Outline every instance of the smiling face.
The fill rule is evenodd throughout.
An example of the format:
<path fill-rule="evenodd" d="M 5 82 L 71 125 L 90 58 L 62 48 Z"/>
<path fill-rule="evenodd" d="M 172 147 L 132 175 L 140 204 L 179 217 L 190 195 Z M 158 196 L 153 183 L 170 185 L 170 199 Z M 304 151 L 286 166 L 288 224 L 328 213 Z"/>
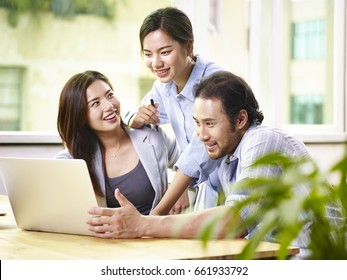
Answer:
<path fill-rule="evenodd" d="M 87 105 L 87 118 L 89 126 L 98 134 L 111 131 L 114 131 L 115 128 L 121 126 L 120 108 L 120 103 L 118 99 L 108 84 L 100 80 L 96 80 L 88 87 L 86 91 Z"/>
<path fill-rule="evenodd" d="M 184 47 L 178 42 L 173 39 L 160 29 L 158 29 L 145 36 L 143 43 L 143 51 L 145 64 L 156 76 L 160 82 L 165 83 L 172 81 L 179 86 L 184 86 L 188 79 L 192 68 L 192 63 L 190 57 L 192 53 L 192 42 L 188 43 L 186 48 Z"/>
<path fill-rule="evenodd" d="M 247 113 L 245 110 L 241 110 L 236 120 L 235 124 L 230 124 L 230 121 L 223 109 L 221 101 L 218 99 L 212 99 L 196 98 L 194 104 L 194 112 L 193 117 L 196 123 L 196 132 L 199 138 L 204 144 L 210 158 L 217 159 L 224 157 L 224 156 L 233 154 L 244 134 L 247 124 Z"/>

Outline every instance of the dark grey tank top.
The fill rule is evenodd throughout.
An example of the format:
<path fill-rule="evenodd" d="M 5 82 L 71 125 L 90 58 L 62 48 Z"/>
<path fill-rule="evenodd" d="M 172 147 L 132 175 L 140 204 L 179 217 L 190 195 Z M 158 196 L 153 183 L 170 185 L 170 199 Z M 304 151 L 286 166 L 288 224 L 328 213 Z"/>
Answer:
<path fill-rule="evenodd" d="M 106 202 L 108 207 L 114 208 L 120 206 L 117 200 L 115 199 L 114 194 L 115 189 L 118 188 L 123 195 L 137 208 L 139 212 L 145 215 L 148 215 L 152 207 L 153 201 L 155 196 L 155 192 L 146 172 L 140 160 L 134 169 L 127 173 L 118 177 L 108 179 L 109 187 L 106 187 Z"/>

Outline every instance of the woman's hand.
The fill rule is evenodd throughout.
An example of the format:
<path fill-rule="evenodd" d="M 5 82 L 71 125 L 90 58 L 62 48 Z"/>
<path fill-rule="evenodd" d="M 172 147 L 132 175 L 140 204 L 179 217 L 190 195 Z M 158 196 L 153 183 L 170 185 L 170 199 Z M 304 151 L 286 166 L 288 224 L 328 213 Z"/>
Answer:
<path fill-rule="evenodd" d="M 188 189 L 186 189 L 179 199 L 177 201 L 173 207 L 171 209 L 169 213 L 171 215 L 176 214 L 180 214 L 182 213 L 190 206 L 188 193 Z"/>
<path fill-rule="evenodd" d="M 133 116 L 129 123 L 130 127 L 135 128 L 140 128 L 144 126 L 145 125 L 151 125 L 149 124 L 155 125 L 159 125 L 160 121 L 158 117 L 156 116 L 160 113 L 157 109 L 159 105 L 158 103 L 154 103 L 156 104 L 154 106 L 150 104 L 146 105 L 141 105 L 138 109 L 137 113 Z"/>

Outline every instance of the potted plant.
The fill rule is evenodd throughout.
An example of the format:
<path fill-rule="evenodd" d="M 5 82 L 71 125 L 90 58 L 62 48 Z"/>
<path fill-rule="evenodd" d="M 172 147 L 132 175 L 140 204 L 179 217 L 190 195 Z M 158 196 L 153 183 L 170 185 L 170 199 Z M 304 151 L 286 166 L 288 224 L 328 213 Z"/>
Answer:
<path fill-rule="evenodd" d="M 237 182 L 234 187 L 238 189 L 251 189 L 250 195 L 245 199 L 236 203 L 228 215 L 238 214 L 246 207 L 254 203 L 260 203 L 259 210 L 246 220 L 239 226 L 234 225 L 231 220 L 229 227 L 229 238 L 256 222 L 261 225 L 244 248 L 239 259 L 251 259 L 258 244 L 271 234 L 275 241 L 281 244 L 278 259 L 285 259 L 288 246 L 300 233 L 304 226 L 310 225 L 308 248 L 310 252 L 309 259 L 347 259 L 347 218 L 346 214 L 347 206 L 347 156 L 345 156 L 331 167 L 327 172 L 320 171 L 316 163 L 312 159 L 287 156 L 279 153 L 273 153 L 260 158 L 254 163 L 255 167 L 269 165 L 281 168 L 282 172 L 279 176 L 250 178 Z M 215 225 L 219 221 L 215 219 L 206 224 L 201 234 L 201 238 L 205 244 L 211 238 Z M 300 187 L 304 186 L 306 190 L 306 196 L 296 190 Z M 329 181 L 334 176 L 336 182 L 332 185 Z M 300 213 L 306 218 L 300 218 Z"/>

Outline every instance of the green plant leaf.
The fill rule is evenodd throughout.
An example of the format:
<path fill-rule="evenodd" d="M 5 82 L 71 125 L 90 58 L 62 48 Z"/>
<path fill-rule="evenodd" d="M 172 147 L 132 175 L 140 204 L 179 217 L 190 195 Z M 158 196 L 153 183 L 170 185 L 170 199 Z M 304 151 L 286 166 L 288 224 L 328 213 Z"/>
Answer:
<path fill-rule="evenodd" d="M 229 232 L 228 236 L 235 236 L 235 233 L 246 229 L 250 230 L 255 229 L 250 233 L 249 242 L 239 257 L 243 259 L 253 258 L 255 250 L 262 240 L 275 241 L 281 244 L 278 259 L 285 259 L 287 255 L 287 248 L 307 227 L 311 228 L 307 232 L 309 239 L 308 247 L 311 253 L 310 259 L 347 259 L 347 219 L 346 215 L 347 209 L 347 155 L 336 163 L 325 173 L 321 172 L 315 162 L 308 158 L 290 156 L 274 152 L 256 160 L 253 166 L 255 168 L 261 167 L 266 168 L 270 166 L 279 170 L 278 175 L 243 179 L 232 186 L 234 192 L 242 191 L 250 193 L 243 200 L 234 202 L 228 215 L 242 215 L 243 211 L 251 211 L 249 216 L 244 219 L 242 224 L 228 227 Z M 339 180 L 332 186 L 327 179 L 336 174 Z M 211 236 L 212 229 L 208 230 L 204 236 L 206 243 Z M 209 227 L 216 227 L 217 224 L 210 222 Z"/>

